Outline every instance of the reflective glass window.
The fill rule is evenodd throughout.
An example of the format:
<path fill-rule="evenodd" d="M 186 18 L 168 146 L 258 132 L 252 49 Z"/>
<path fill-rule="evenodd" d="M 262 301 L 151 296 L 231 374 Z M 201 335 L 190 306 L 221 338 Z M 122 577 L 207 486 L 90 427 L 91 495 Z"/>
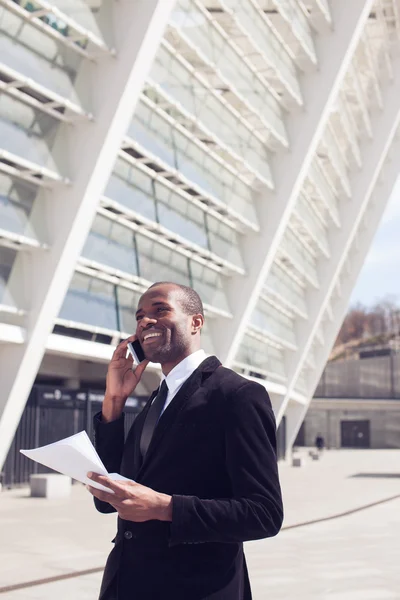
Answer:
<path fill-rule="evenodd" d="M 204 248 L 208 247 L 207 236 L 204 226 L 204 212 L 199 208 L 184 198 L 161 183 L 155 181 L 155 193 L 157 201 L 158 215 L 160 224 L 186 239 Z"/>
<path fill-rule="evenodd" d="M 139 234 L 136 236 L 139 256 L 140 272 L 140 276 L 152 282 L 167 280 L 186 285 L 190 285 L 188 259 L 174 251 L 150 239 Z"/>
<path fill-rule="evenodd" d="M 177 11 L 172 11 L 172 19 L 183 31 L 193 44 L 195 44 L 211 63 L 215 65 L 230 83 L 247 101 L 251 105 L 255 112 L 261 114 L 281 135 L 286 136 L 280 107 L 277 101 L 272 95 L 268 87 L 254 74 L 250 68 L 235 51 L 224 36 L 202 14 L 192 0 L 181 0 L 177 6 Z M 248 16 L 241 15 L 242 20 L 248 20 Z M 178 20 L 173 18 L 179 13 Z M 273 53 L 273 60 L 277 55 Z M 283 62 L 285 68 L 287 63 Z M 269 38 L 275 37 L 272 34 Z"/>
<path fill-rule="evenodd" d="M 173 168 L 175 168 L 175 157 L 173 141 L 173 128 L 171 124 L 142 102 L 139 102 L 135 111 L 135 115 L 128 129 L 129 136 Z"/>
<path fill-rule="evenodd" d="M 270 289 L 292 305 L 296 306 L 304 312 L 307 313 L 304 288 L 284 271 L 277 263 L 274 263 L 267 278 L 266 283 L 267 290 Z"/>
<path fill-rule="evenodd" d="M 256 222 L 256 216 L 254 208 L 252 204 L 252 192 L 251 188 L 242 182 L 231 172 L 205 152 L 204 150 L 195 144 L 187 137 L 178 131 L 174 131 L 174 141 L 176 152 L 176 161 L 177 169 L 190 180 L 215 197 L 233 208 L 241 214 L 245 215 L 248 219 Z"/>
<path fill-rule="evenodd" d="M 3 8 L 0 25 L 0 54 L 2 62 L 13 69 L 66 98 L 79 104 L 79 98 L 77 92 L 72 86 L 82 58 L 75 52 L 65 46 L 61 46 L 58 42 L 12 13 Z"/>
<path fill-rule="evenodd" d="M 293 261 L 313 282 L 317 283 L 318 281 L 316 266 L 316 261 L 309 251 L 298 239 L 291 230 L 287 229 L 285 232 L 281 247 L 290 257 Z"/>
<path fill-rule="evenodd" d="M 239 247 L 239 235 L 234 230 L 218 220 L 207 215 L 206 219 L 208 234 L 210 242 L 210 250 L 219 256 L 229 261 L 238 266 L 243 267 L 243 262 Z"/>
<path fill-rule="evenodd" d="M 9 304 L 8 294 L 5 294 L 7 283 L 10 276 L 13 264 L 16 258 L 17 252 L 12 249 L 0 246 L 0 303 L 4 303 Z"/>
<path fill-rule="evenodd" d="M 329 252 L 329 246 L 327 237 L 327 233 L 325 228 L 316 214 L 315 211 L 309 201 L 301 194 L 298 199 L 295 209 L 296 212 L 305 223 L 311 234 L 325 250 L 327 252 Z"/>
<path fill-rule="evenodd" d="M 296 339 L 293 320 L 270 304 L 262 300 L 260 300 L 252 314 L 251 321 L 254 325 L 267 332 L 270 333 L 283 340 L 294 344 L 296 343 Z"/>
<path fill-rule="evenodd" d="M 8 176 L 0 173 L 0 228 L 14 233 L 23 234 L 29 237 L 37 238 L 32 228 L 29 218 L 37 191 L 32 185 L 32 187 L 22 182 L 15 180 Z"/>
<path fill-rule="evenodd" d="M 160 47 L 156 56 L 151 73 L 152 79 L 162 87 L 172 98 L 203 123 L 210 131 L 215 132 L 220 140 L 250 164 L 265 177 L 271 177 L 268 161 L 267 150 L 260 141 L 211 91 L 203 86 L 167 49 Z"/>
<path fill-rule="evenodd" d="M 231 7 L 235 12 L 239 19 L 242 25 L 248 33 L 250 39 L 254 40 L 257 45 L 266 57 L 269 63 L 277 67 L 282 77 L 290 88 L 301 98 L 301 93 L 295 66 L 283 44 L 274 34 L 260 17 L 259 13 L 252 3 L 245 0 L 227 0 Z"/>
<path fill-rule="evenodd" d="M 85 0 L 51 0 L 51 4 L 59 9 L 71 18 L 78 24 L 91 32 L 101 39 L 102 37 L 102 31 L 96 18 L 96 15 L 101 5 L 101 1 Z M 55 18 L 52 14 L 46 15 L 49 24 L 63 34 L 68 33 L 68 26 L 60 19 Z M 34 2 L 27 2 L 24 0 L 17 0 L 21 4 L 34 4 Z M 82 44 L 85 45 L 83 39 Z"/>
<path fill-rule="evenodd" d="M 59 123 L 52 118 L 24 104 L 19 102 L 4 94 L 0 95 L 0 147 L 24 159 L 31 161 L 40 166 L 46 167 L 56 172 L 58 171 L 56 164 L 51 155 L 51 149 Z"/>
<path fill-rule="evenodd" d="M 60 318 L 81 323 L 108 329 L 115 331 L 118 330 L 115 292 L 113 284 L 89 277 L 79 273 L 75 273 L 73 277 L 59 315 Z"/>
<path fill-rule="evenodd" d="M 198 263 L 192 262 L 191 264 L 192 286 L 199 294 L 203 302 L 225 311 L 230 312 L 230 310 L 223 288 L 223 284 L 220 274 Z"/>
<path fill-rule="evenodd" d="M 284 356 L 281 351 L 246 334 L 243 338 L 236 357 L 237 361 L 254 367 L 254 370 L 259 369 L 268 373 L 275 374 L 281 378 L 285 378 L 284 360 Z"/>
<path fill-rule="evenodd" d="M 135 314 L 139 300 L 140 294 L 132 290 L 118 286 L 116 290 L 118 308 L 120 325 L 120 330 L 127 333 L 132 334 L 136 331 L 136 321 Z"/>
<path fill-rule="evenodd" d="M 84 257 L 133 275 L 137 275 L 137 267 L 134 237 L 134 232 L 128 228 L 123 226 L 100 215 L 96 215 L 92 227 L 85 244 L 82 254 Z"/>
<path fill-rule="evenodd" d="M 149 219 L 156 220 L 156 215 L 154 193 L 151 176 L 147 174 L 123 160 L 117 160 L 112 174 L 108 182 L 104 195 L 116 201 Z"/>

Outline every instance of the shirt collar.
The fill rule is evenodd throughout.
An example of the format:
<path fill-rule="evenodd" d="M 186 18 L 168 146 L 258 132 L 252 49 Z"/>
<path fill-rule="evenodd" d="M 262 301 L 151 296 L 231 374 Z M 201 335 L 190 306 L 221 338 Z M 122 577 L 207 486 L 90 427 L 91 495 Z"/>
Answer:
<path fill-rule="evenodd" d="M 184 382 L 199 366 L 207 357 L 207 355 L 204 350 L 201 349 L 196 351 L 188 356 L 175 366 L 166 377 L 162 373 L 162 381 L 165 380 L 170 394 L 174 394 L 177 388 L 181 386 Z"/>

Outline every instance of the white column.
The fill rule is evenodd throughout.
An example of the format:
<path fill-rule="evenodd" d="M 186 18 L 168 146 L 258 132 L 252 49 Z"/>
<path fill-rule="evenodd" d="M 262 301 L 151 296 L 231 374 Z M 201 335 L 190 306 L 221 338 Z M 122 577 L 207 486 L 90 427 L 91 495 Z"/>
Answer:
<path fill-rule="evenodd" d="M 292 401 L 288 405 L 285 413 L 286 421 L 286 457 L 287 457 L 292 448 L 298 432 L 303 421 L 308 408 L 307 405 L 303 405 Z"/>
<path fill-rule="evenodd" d="M 61 126 L 53 150 L 56 160 L 63 162 L 64 172 L 71 180 L 71 185 L 57 187 L 37 198 L 33 218 L 43 230 L 46 226 L 50 249 L 45 252 L 19 253 L 10 281 L 14 299 L 27 313 L 24 344 L 0 346 L 0 468 L 3 463 L 18 424 L 44 352 L 47 340 L 60 309 L 76 264 L 96 212 L 97 204 L 112 170 L 122 138 L 127 128 L 140 93 L 158 47 L 175 0 L 120 0 L 116 2 L 103 4 L 99 17 L 110 31 L 116 55 L 101 56 L 95 64 L 85 61 L 78 74 L 77 85 L 82 96 L 91 99 L 94 120 L 79 123 L 73 127 Z"/>
<path fill-rule="evenodd" d="M 301 85 L 304 101 L 304 109 L 288 116 L 286 124 L 290 139 L 290 150 L 277 153 L 273 160 L 275 191 L 264 191 L 257 200 L 257 209 L 260 227 L 259 235 L 253 232 L 244 238 L 242 248 L 243 256 L 246 267 L 246 276 L 234 276 L 227 278 L 225 288 L 233 316 L 232 322 L 227 323 L 225 319 L 214 319 L 212 334 L 218 356 L 228 367 L 234 358 L 248 322 L 275 256 L 295 203 L 306 176 L 311 161 L 320 139 L 331 109 L 360 37 L 373 2 L 369 0 L 336 0 L 331 4 L 334 26 L 332 31 L 316 38 L 315 43 L 319 64 L 316 72 L 304 74 L 301 81 Z"/>
<path fill-rule="evenodd" d="M 319 348 L 315 368 L 309 375 L 308 381 L 309 385 L 309 395 L 310 400 L 321 376 L 332 347 L 344 318 L 352 292 L 386 206 L 400 172 L 400 137 L 396 138 L 390 149 L 389 156 L 386 161 L 364 214 L 363 218 L 358 225 L 357 236 L 357 243 L 355 243 L 349 248 L 347 256 L 349 260 L 348 265 L 339 273 L 341 285 L 340 295 L 331 296 L 332 313 L 334 318 L 326 323 L 324 330 L 324 345 Z M 290 426 L 287 430 L 287 443 L 289 448 L 293 445 L 295 438 L 308 409 L 309 404 L 301 410 L 293 407 L 292 401 L 290 401 L 285 412 L 292 415 Z"/>
<path fill-rule="evenodd" d="M 374 138 L 363 143 L 362 152 L 363 168 L 351 175 L 352 200 L 342 199 L 339 205 L 341 228 L 332 233 L 330 242 L 331 258 L 321 259 L 318 266 L 320 289 L 309 289 L 307 301 L 308 307 L 308 321 L 298 321 L 297 333 L 298 350 L 290 355 L 287 366 L 288 382 L 287 395 L 278 415 L 278 420 L 283 415 L 298 376 L 304 365 L 324 313 L 330 300 L 340 273 L 344 266 L 350 249 L 381 172 L 382 167 L 389 151 L 400 122 L 400 57 L 393 58 L 393 71 L 398 75 L 395 80 L 382 86 L 382 95 L 384 102 L 383 111 L 377 109 L 371 117 L 371 121 Z M 383 209 L 388 199 L 388 194 L 379 200 Z M 340 326 L 336 317 L 333 321 L 335 328 Z M 373 222 L 370 226 L 375 230 L 379 223 Z M 325 339 L 325 347 L 329 345 Z"/>

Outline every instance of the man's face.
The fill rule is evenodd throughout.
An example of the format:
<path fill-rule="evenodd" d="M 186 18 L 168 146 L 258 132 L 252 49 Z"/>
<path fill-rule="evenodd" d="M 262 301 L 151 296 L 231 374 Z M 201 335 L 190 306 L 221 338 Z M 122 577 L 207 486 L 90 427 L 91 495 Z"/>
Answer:
<path fill-rule="evenodd" d="M 190 349 L 193 342 L 193 317 L 184 312 L 181 305 L 179 288 L 169 285 L 161 285 L 146 291 L 140 299 L 136 315 L 137 321 L 136 334 L 143 348 L 146 358 L 154 362 L 163 364 L 176 361 L 190 353 Z"/>

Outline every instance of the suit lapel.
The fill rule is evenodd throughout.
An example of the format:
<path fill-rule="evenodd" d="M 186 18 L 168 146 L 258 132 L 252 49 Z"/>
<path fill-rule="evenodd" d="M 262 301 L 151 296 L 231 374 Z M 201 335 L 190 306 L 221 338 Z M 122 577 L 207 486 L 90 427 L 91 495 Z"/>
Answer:
<path fill-rule="evenodd" d="M 143 463 L 140 469 L 140 474 L 151 459 L 155 451 L 163 440 L 171 425 L 176 419 L 178 415 L 188 400 L 202 384 L 204 380 L 216 370 L 221 364 L 217 357 L 211 356 L 204 360 L 192 374 L 184 383 L 181 388 L 161 416 L 155 430 Z M 140 437 L 143 427 L 145 415 L 136 436 L 136 449 L 135 454 L 141 461 L 140 448 Z M 150 401 L 148 406 L 152 403 Z"/>

